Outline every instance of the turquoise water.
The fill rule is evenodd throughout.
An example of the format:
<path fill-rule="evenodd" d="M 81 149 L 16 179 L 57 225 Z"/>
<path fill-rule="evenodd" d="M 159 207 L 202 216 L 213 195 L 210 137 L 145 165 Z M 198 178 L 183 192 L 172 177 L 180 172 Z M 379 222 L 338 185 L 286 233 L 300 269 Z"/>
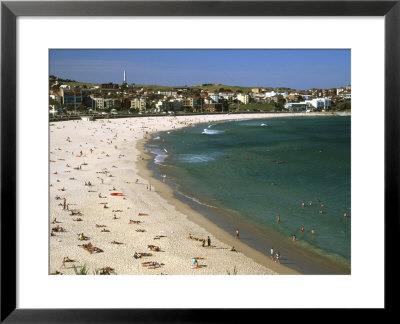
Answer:
<path fill-rule="evenodd" d="M 234 216 L 268 234 L 272 233 L 284 240 L 291 240 L 294 233 L 297 238 L 296 244 L 308 252 L 328 256 L 332 262 L 339 262 L 350 265 L 351 249 L 351 219 L 343 216 L 345 212 L 351 214 L 351 185 L 350 168 L 351 121 L 350 117 L 327 116 L 323 117 L 288 117 L 259 120 L 233 121 L 215 124 L 202 124 L 187 128 L 158 134 L 147 145 L 155 156 L 155 160 L 161 174 L 167 174 L 167 179 L 176 185 L 179 191 L 201 203 L 224 209 Z M 315 234 L 311 234 L 311 229 L 315 229 Z M 281 217 L 277 224 L 277 215 Z M 301 231 L 303 225 L 306 231 Z"/>

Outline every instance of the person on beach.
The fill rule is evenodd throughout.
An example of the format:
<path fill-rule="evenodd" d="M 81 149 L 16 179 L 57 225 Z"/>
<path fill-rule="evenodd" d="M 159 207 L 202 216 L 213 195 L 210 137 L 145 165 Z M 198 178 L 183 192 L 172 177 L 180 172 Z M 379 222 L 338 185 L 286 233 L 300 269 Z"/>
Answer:
<path fill-rule="evenodd" d="M 239 229 L 236 229 L 235 233 L 236 239 L 239 239 Z"/>
<path fill-rule="evenodd" d="M 191 262 L 192 268 L 193 269 L 197 267 L 198 267 L 198 262 L 196 258 L 192 258 Z"/>
<path fill-rule="evenodd" d="M 272 246 L 270 250 L 270 255 L 272 261 L 274 258 L 274 249 Z"/>
<path fill-rule="evenodd" d="M 166 174 L 164 174 L 163 177 L 163 181 L 165 184 L 166 178 Z"/>
<path fill-rule="evenodd" d="M 304 230 L 304 226 L 301 227 L 301 232 L 304 232 L 305 228 Z"/>
<path fill-rule="evenodd" d="M 275 262 L 280 263 L 280 253 L 281 252 L 277 251 L 275 257 Z"/>
<path fill-rule="evenodd" d="M 292 236 L 292 241 L 296 241 L 296 235 L 294 233 Z"/>
<path fill-rule="evenodd" d="M 313 228 L 311 231 L 312 234 L 315 234 L 315 230 Z"/>
<path fill-rule="evenodd" d="M 207 238 L 207 246 L 210 247 L 211 245 L 211 240 L 209 235 Z"/>
<path fill-rule="evenodd" d="M 63 210 L 66 210 L 66 198 L 64 198 L 63 201 Z"/>
<path fill-rule="evenodd" d="M 202 243 L 202 247 L 205 247 L 205 240 L 203 238 Z"/>
<path fill-rule="evenodd" d="M 277 222 L 279 225 L 280 221 L 280 216 L 278 214 L 277 218 Z"/>
<path fill-rule="evenodd" d="M 303 207 L 305 207 L 305 203 L 303 201 L 301 205 Z"/>
<path fill-rule="evenodd" d="M 309 206 L 312 206 L 312 201 L 309 201 Z"/>

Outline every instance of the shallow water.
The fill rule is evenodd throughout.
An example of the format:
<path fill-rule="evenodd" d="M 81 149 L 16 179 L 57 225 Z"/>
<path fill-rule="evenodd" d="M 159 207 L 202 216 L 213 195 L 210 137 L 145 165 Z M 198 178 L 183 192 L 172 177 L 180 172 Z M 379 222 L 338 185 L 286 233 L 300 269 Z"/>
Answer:
<path fill-rule="evenodd" d="M 324 116 L 326 117 L 288 117 L 259 120 L 235 121 L 213 124 L 202 124 L 179 130 L 160 133 L 152 140 L 148 142 L 147 146 L 155 156 L 154 161 L 158 167 L 160 174 L 167 174 L 167 178 L 181 193 L 199 203 L 216 207 L 233 217 L 268 235 L 273 235 L 283 241 L 290 241 L 293 234 L 297 237 L 296 245 L 311 255 L 322 255 L 329 258 L 330 262 L 340 264 L 350 268 L 351 248 L 351 219 L 343 216 L 345 212 L 351 214 L 350 140 L 351 122 L 350 117 Z M 281 217 L 277 225 L 277 215 Z M 311 229 L 315 229 L 315 234 L 311 234 Z M 302 225 L 306 231 L 301 232 Z"/>

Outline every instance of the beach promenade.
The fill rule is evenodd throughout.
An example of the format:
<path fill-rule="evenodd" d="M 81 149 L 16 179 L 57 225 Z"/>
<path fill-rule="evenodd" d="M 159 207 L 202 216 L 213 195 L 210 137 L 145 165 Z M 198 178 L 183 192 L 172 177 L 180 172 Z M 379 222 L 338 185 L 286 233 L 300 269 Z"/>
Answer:
<path fill-rule="evenodd" d="M 195 124 L 231 120 L 278 117 L 283 114 L 249 114 L 243 115 L 216 115 L 148 117 L 87 121 L 67 121 L 50 123 L 49 168 L 50 177 L 49 208 L 49 274 L 73 274 L 83 266 L 88 270 L 87 274 L 102 273 L 111 274 L 226 275 L 230 273 L 259 275 L 272 274 L 296 274 L 296 272 L 282 265 L 275 263 L 263 254 L 247 246 L 235 238 L 233 233 L 227 233 L 187 206 L 173 197 L 173 190 L 159 179 L 155 179 L 146 167 L 148 156 L 143 149 L 143 144 L 154 132 L 171 130 Z"/>

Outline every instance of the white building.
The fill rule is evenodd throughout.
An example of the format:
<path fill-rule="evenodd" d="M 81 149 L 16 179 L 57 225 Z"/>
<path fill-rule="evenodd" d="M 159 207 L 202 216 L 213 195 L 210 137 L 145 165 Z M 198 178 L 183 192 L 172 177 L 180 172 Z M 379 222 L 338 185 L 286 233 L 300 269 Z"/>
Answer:
<path fill-rule="evenodd" d="M 328 109 L 331 105 L 331 99 L 329 98 L 317 98 L 313 99 L 304 101 L 313 107 L 313 108 L 318 109 Z"/>
<path fill-rule="evenodd" d="M 291 112 L 293 112 L 306 111 L 309 105 L 305 102 L 302 102 L 298 103 L 288 103 L 284 105 L 285 109 L 287 109 Z"/>
<path fill-rule="evenodd" d="M 237 96 L 237 100 L 241 101 L 243 105 L 244 104 L 248 104 L 249 102 L 249 95 L 240 93 Z"/>
<path fill-rule="evenodd" d="M 131 101 L 131 109 L 137 109 L 141 112 L 146 110 L 146 100 L 142 98 L 136 98 L 132 100 Z"/>
<path fill-rule="evenodd" d="M 94 106 L 95 109 L 103 109 L 105 108 L 104 99 L 105 98 L 93 98 Z"/>

